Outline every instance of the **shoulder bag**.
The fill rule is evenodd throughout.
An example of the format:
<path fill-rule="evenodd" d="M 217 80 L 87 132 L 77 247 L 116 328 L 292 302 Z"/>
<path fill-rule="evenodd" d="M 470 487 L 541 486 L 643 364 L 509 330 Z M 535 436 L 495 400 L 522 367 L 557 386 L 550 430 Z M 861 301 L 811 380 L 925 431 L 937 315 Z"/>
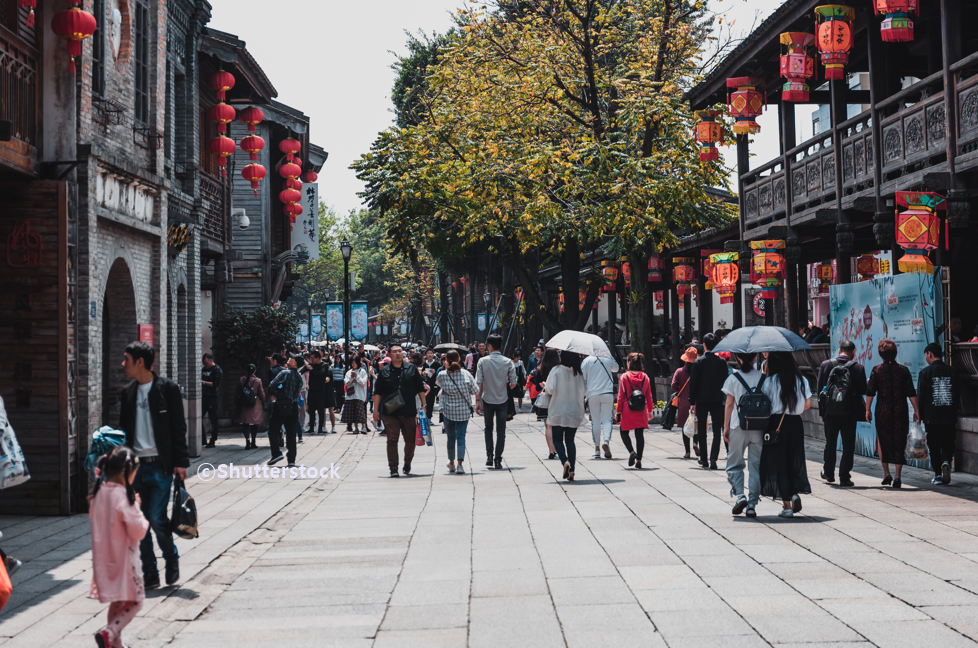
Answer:
<path fill-rule="evenodd" d="M 780 432 L 786 413 L 784 412 L 778 421 L 776 426 L 774 425 L 775 417 L 771 417 L 768 428 L 763 435 L 763 445 L 766 446 L 777 444 L 779 442 Z"/>
<path fill-rule="evenodd" d="M 470 417 L 473 415 L 474 411 L 469 398 L 461 389 L 457 384 L 451 372 L 447 372 L 450 380 L 458 391 L 461 397 L 465 399 L 468 407 L 470 411 Z"/>
<path fill-rule="evenodd" d="M 384 410 L 386 414 L 390 415 L 404 407 L 406 403 L 400 391 L 400 383 L 403 376 L 404 369 L 403 368 L 398 378 L 398 382 L 396 390 L 391 394 L 384 398 L 383 403 Z"/>

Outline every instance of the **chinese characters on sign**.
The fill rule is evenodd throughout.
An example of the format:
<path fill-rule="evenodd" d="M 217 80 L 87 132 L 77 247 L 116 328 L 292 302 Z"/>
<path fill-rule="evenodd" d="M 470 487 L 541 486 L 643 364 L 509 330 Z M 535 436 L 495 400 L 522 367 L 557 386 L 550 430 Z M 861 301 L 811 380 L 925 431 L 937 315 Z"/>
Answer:
<path fill-rule="evenodd" d="M 294 251 L 307 253 L 309 262 L 319 260 L 319 237 L 318 226 L 319 208 L 318 183 L 303 184 L 301 203 L 303 207 L 302 215 L 291 225 L 291 244 Z"/>

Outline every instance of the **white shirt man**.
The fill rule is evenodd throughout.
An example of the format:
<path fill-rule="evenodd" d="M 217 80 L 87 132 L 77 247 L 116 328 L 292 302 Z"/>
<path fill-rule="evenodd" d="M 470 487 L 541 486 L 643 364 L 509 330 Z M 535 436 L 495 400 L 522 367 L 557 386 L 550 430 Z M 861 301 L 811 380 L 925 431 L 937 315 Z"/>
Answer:
<path fill-rule="evenodd" d="M 761 489 L 760 476 L 760 464 L 763 447 L 763 430 L 744 430 L 741 426 L 738 405 L 742 397 L 759 384 L 764 376 L 759 370 L 754 369 L 755 354 L 737 354 L 740 360 L 742 369 L 729 376 L 724 383 L 721 391 L 726 395 L 723 438 L 729 445 L 726 466 L 727 479 L 731 486 L 731 497 L 737 497 L 732 513 L 738 515 L 745 510 L 748 517 L 755 517 Z M 749 466 L 749 498 L 744 496 L 744 471 L 747 465 L 743 459 L 746 450 Z"/>
<path fill-rule="evenodd" d="M 602 450 L 606 458 L 612 458 L 610 450 L 610 442 L 613 432 L 614 410 L 614 374 L 620 371 L 620 367 L 614 359 L 589 356 L 582 361 L 581 367 L 586 387 L 585 397 L 590 411 L 592 424 L 592 436 L 595 447 L 594 458 L 599 458 Z"/>

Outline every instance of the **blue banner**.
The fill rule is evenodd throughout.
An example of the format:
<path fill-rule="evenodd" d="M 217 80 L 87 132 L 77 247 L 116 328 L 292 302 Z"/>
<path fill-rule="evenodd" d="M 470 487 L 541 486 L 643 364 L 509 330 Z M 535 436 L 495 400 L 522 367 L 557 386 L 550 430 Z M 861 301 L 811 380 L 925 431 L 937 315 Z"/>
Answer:
<path fill-rule="evenodd" d="M 326 305 L 326 335 L 331 340 L 337 340 L 343 337 L 344 333 L 343 310 L 343 305 L 339 303 L 331 303 Z"/>
<path fill-rule="evenodd" d="M 351 338 L 358 340 L 364 340 L 368 334 L 368 302 L 353 302 L 351 305 Z"/>
<path fill-rule="evenodd" d="M 314 337 L 318 337 L 322 330 L 322 316 L 319 314 L 314 314 L 312 317 L 312 332 Z"/>
<path fill-rule="evenodd" d="M 479 313 L 477 316 L 477 327 L 479 331 L 485 331 L 487 326 L 487 319 L 485 313 Z"/>

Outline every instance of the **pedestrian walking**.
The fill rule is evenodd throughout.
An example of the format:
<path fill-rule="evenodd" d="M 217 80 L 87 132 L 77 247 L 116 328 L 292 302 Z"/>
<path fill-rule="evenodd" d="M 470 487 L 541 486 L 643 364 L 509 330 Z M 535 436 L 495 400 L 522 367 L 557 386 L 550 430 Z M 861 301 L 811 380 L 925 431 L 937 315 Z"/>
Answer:
<path fill-rule="evenodd" d="M 957 369 L 943 362 L 943 348 L 939 344 L 931 343 L 926 346 L 924 356 L 928 366 L 921 371 L 918 378 L 918 398 L 920 418 L 925 424 L 928 446 L 932 468 L 935 474 L 931 484 L 948 485 L 951 480 L 951 465 L 955 451 L 956 432 L 961 386 Z"/>
<path fill-rule="evenodd" d="M 218 437 L 219 411 L 219 391 L 223 376 L 222 370 L 215 362 L 212 353 L 204 353 L 202 360 L 203 368 L 201 373 L 202 395 L 202 413 L 208 420 L 210 424 L 210 440 L 203 445 L 207 448 L 214 448 Z"/>
<path fill-rule="evenodd" d="M 366 391 L 368 379 L 367 371 L 363 367 L 363 363 L 360 357 L 352 356 L 350 363 L 350 368 L 345 377 L 345 402 L 341 422 L 346 423 L 348 434 L 352 430 L 352 434 L 359 434 L 362 428 L 363 433 L 367 434 L 366 403 Z"/>
<path fill-rule="evenodd" d="M 727 479 L 731 487 L 730 496 L 736 499 L 731 513 L 738 515 L 746 510 L 746 517 L 755 517 L 761 493 L 761 482 L 760 467 L 763 448 L 764 429 L 745 429 L 746 422 L 740 418 L 752 412 L 742 412 L 740 408 L 754 405 L 753 399 L 758 396 L 766 402 L 768 413 L 772 402 L 762 391 L 767 377 L 754 367 L 756 353 L 737 353 L 741 369 L 727 378 L 722 389 L 726 397 L 723 434 L 724 440 L 728 445 L 726 464 Z M 744 469 L 748 469 L 748 496 L 744 495 Z M 745 464 L 745 451 L 748 459 Z"/>
<path fill-rule="evenodd" d="M 313 350 L 310 355 L 310 362 L 301 370 L 307 374 L 308 385 L 307 406 L 309 423 L 307 432 L 310 436 L 314 434 L 324 434 L 326 412 L 328 411 L 331 425 L 335 433 L 334 392 L 331 388 L 332 372 L 329 363 L 323 360 L 321 352 L 317 350 Z"/>
<path fill-rule="evenodd" d="M 511 396 L 517 400 L 517 412 L 522 413 L 524 396 L 526 389 L 528 376 L 528 372 L 522 360 L 522 353 L 520 349 L 515 349 L 513 356 L 513 363 L 516 370 L 517 381 L 516 386 L 511 392 Z"/>
<path fill-rule="evenodd" d="M 429 388 L 426 396 L 425 411 L 429 422 L 433 425 L 433 413 L 436 399 L 439 391 L 435 380 L 441 364 L 436 358 L 433 349 L 427 349 L 425 352 L 425 358 L 422 364 L 423 377 Z"/>
<path fill-rule="evenodd" d="M 771 401 L 771 415 L 768 433 L 776 435 L 777 441 L 764 447 L 761 457 L 760 471 L 761 479 L 761 495 L 775 498 L 782 501 L 783 509 L 778 516 L 789 518 L 803 509 L 800 494 L 811 494 L 811 489 L 807 474 L 804 440 L 804 429 L 801 414 L 811 407 L 811 390 L 807 379 L 803 376 L 790 352 L 772 352 L 768 354 L 767 377 L 761 390 Z"/>
<path fill-rule="evenodd" d="M 333 393 L 333 402 L 335 407 L 341 409 L 345 404 L 345 388 L 344 384 L 345 366 L 343 359 L 339 352 L 334 352 L 331 368 L 331 382 Z M 336 433 L 335 419 L 331 415 L 331 423 L 332 433 Z"/>
<path fill-rule="evenodd" d="M 556 450 L 553 441 L 553 434 L 551 425 L 547 422 L 550 397 L 545 392 L 546 382 L 551 371 L 560 364 L 560 355 L 557 350 L 552 348 L 546 350 L 540 363 L 531 375 L 529 380 L 539 393 L 534 403 L 534 411 L 536 412 L 537 420 L 545 422 L 545 436 L 549 450 L 548 461 L 557 458 Z"/>
<path fill-rule="evenodd" d="M 272 458 L 268 461 L 268 465 L 273 465 L 286 458 L 289 468 L 295 467 L 298 418 L 296 412 L 302 384 L 302 380 L 296 368 L 298 363 L 295 358 L 290 358 L 287 362 L 285 369 L 278 374 L 270 383 L 268 392 L 269 396 L 274 402 L 273 412 L 269 428 L 269 438 Z M 283 457 L 279 443 L 280 437 L 279 431 L 284 425 L 287 456 Z"/>
<path fill-rule="evenodd" d="M 474 411 L 470 397 L 479 393 L 478 385 L 471 373 L 461 367 L 461 356 L 456 350 L 450 350 L 445 357 L 449 365 L 446 370 L 438 373 L 436 377 L 436 383 L 440 391 L 441 412 L 443 416 L 444 430 L 447 435 L 448 468 L 450 472 L 464 473 L 463 463 L 465 452 L 465 440 L 468 423 Z"/>
<path fill-rule="evenodd" d="M 878 343 L 878 353 L 883 362 L 872 369 L 868 382 L 865 405 L 866 421 L 873 423 L 872 405 L 874 398 L 878 398 L 875 409 L 877 440 L 877 449 L 884 475 L 882 485 L 900 489 L 902 469 L 906 462 L 905 451 L 909 427 L 909 413 L 907 403 L 908 398 L 914 407 L 913 421 L 919 421 L 917 396 L 912 377 L 908 368 L 896 363 L 897 344 L 887 337 Z M 895 466 L 895 478 L 890 475 L 889 463 Z"/>
<path fill-rule="evenodd" d="M 531 373 L 537 368 L 539 364 L 542 360 L 544 351 L 542 347 L 538 346 L 539 347 L 535 347 L 531 356 L 528 361 L 528 372 Z"/>
<path fill-rule="evenodd" d="M 502 336 L 493 334 L 487 338 L 488 355 L 476 360 L 476 370 L 475 379 L 479 389 L 479 396 L 476 402 L 476 414 L 484 414 L 485 426 L 485 442 L 487 457 L 486 466 L 502 469 L 501 459 L 504 451 L 509 394 L 508 390 L 516 385 L 516 372 L 512 362 L 501 354 Z M 495 426 L 495 445 L 492 441 Z M 483 347 L 480 343 L 480 352 Z"/>
<path fill-rule="evenodd" d="M 265 396 L 261 380 L 256 377 L 256 368 L 255 364 L 249 364 L 246 370 L 246 374 L 240 378 L 236 395 L 237 411 L 238 420 L 243 429 L 246 450 L 257 448 L 256 439 L 259 427 L 265 422 L 263 417 Z"/>
<path fill-rule="evenodd" d="M 673 393 L 673 403 L 677 406 L 676 423 L 680 431 L 682 431 L 688 419 L 691 407 L 689 400 L 689 385 L 693 363 L 698 359 L 698 353 L 694 347 L 689 346 L 681 357 L 683 365 L 676 370 L 671 382 L 671 389 Z M 682 433 L 685 451 L 684 458 L 689 460 L 691 442 L 690 438 Z M 700 449 L 698 443 L 695 439 L 691 443 L 696 456 L 700 457 Z"/>
<path fill-rule="evenodd" d="M 823 420 L 825 439 L 821 477 L 829 483 L 835 482 L 836 455 L 839 436 L 842 441 L 842 455 L 839 464 L 839 484 L 845 487 L 853 486 L 851 475 L 854 459 L 857 423 L 864 419 L 864 397 L 867 391 L 867 383 L 864 366 L 855 361 L 855 344 L 849 340 L 842 340 L 840 344 L 838 357 L 821 362 L 819 370 L 816 391 L 819 395 L 819 413 Z"/>
<path fill-rule="evenodd" d="M 644 372 L 644 355 L 639 353 L 630 353 L 626 360 L 627 371 L 620 377 L 618 390 L 617 415 L 620 426 L 620 434 L 623 444 L 629 452 L 628 466 L 641 470 L 645 443 L 644 434 L 651 420 L 655 402 L 651 392 L 651 381 Z M 633 446 L 629 436 L 632 432 L 635 436 L 635 445 Z"/>
<path fill-rule="evenodd" d="M 722 388 L 729 375 L 727 363 L 712 351 L 719 342 L 713 333 L 708 333 L 703 340 L 706 353 L 695 361 L 691 369 L 689 384 L 689 399 L 691 407 L 695 407 L 697 422 L 697 440 L 701 454 L 699 463 L 702 467 L 714 470 L 718 469 L 717 462 L 719 455 L 720 440 L 722 435 L 725 399 Z M 708 416 L 712 421 L 713 438 L 708 458 L 707 455 L 707 424 Z"/>
<path fill-rule="evenodd" d="M 133 488 L 140 497 L 142 513 L 149 522 L 153 534 L 146 533 L 140 543 L 143 578 L 146 589 L 158 588 L 160 580 L 152 538 L 154 534 L 165 562 L 165 579 L 168 586 L 179 581 L 179 558 L 167 517 L 167 507 L 170 500 L 174 476 L 185 481 L 189 460 L 186 424 L 181 393 L 178 384 L 154 374 L 155 349 L 145 342 L 137 341 L 126 347 L 123 366 L 125 374 L 132 381 L 122 390 L 120 428 L 126 435 L 126 446 L 133 449 L 142 467 L 133 483 Z"/>
<path fill-rule="evenodd" d="M 589 356 L 581 362 L 581 369 L 586 385 L 585 397 L 590 412 L 592 437 L 594 445 L 594 458 L 600 458 L 602 450 L 606 459 L 611 459 L 610 442 L 612 437 L 615 414 L 614 392 L 615 388 L 614 374 L 620 371 L 618 363 L 610 358 L 599 358 L 595 356 Z"/>
<path fill-rule="evenodd" d="M 387 433 L 387 455 L 391 477 L 398 477 L 398 440 L 404 438 L 404 457 L 403 474 L 409 475 L 415 450 L 417 415 L 416 397 L 424 394 L 426 386 L 421 375 L 413 364 L 404 362 L 404 352 L 400 345 L 394 344 L 389 348 L 390 363 L 383 365 L 376 383 L 373 396 L 374 406 L 373 418 L 376 423 L 380 421 L 383 412 L 384 427 Z"/>
<path fill-rule="evenodd" d="M 584 378 L 581 369 L 581 356 L 574 352 L 562 351 L 560 355 L 560 364 L 551 371 L 546 383 L 545 392 L 549 397 L 548 417 L 547 421 L 553 431 L 553 442 L 558 456 L 564 467 L 563 478 L 568 481 L 574 481 L 576 461 L 576 448 L 575 435 L 578 428 L 586 422 L 584 410 L 585 390 Z"/>
<path fill-rule="evenodd" d="M 90 520 L 93 570 L 89 596 L 109 605 L 107 626 L 94 635 L 99 648 L 114 648 L 122 646 L 121 633 L 137 615 L 145 598 L 145 587 L 137 548 L 151 525 L 139 508 L 141 500 L 133 485 L 139 468 L 139 459 L 128 446 L 116 446 L 109 455 L 104 455 L 98 460 L 96 480 L 90 500 Z"/>

